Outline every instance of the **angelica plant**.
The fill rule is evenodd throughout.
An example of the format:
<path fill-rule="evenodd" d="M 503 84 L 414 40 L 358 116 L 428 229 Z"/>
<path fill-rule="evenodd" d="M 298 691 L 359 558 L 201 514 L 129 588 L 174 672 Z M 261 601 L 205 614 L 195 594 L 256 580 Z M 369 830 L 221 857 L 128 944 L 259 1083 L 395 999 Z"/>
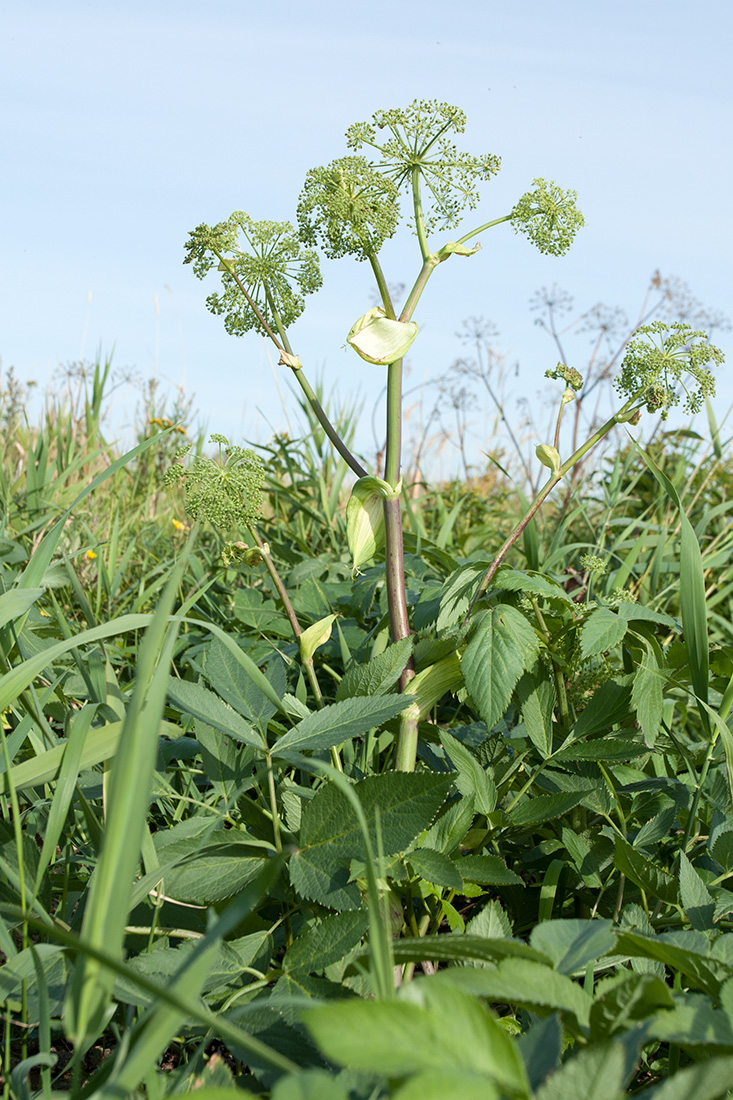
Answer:
<path fill-rule="evenodd" d="M 223 290 L 210 294 L 206 302 L 213 313 L 223 316 L 226 329 L 237 336 L 254 329 L 270 339 L 280 354 L 280 363 L 291 368 L 329 439 L 358 479 L 348 516 L 352 544 L 377 549 L 383 540 L 391 638 L 396 642 L 411 634 L 405 584 L 401 511 L 402 391 L 402 359 L 419 334 L 414 316 L 429 278 L 452 256 L 472 257 L 480 250 L 480 236 L 503 223 L 510 223 L 543 253 L 564 255 L 583 222 L 575 193 L 538 177 L 512 209 L 476 226 L 455 240 L 446 238 L 479 203 L 482 187 L 500 170 L 500 159 L 492 153 L 475 154 L 459 149 L 457 139 L 466 129 L 466 116 L 458 107 L 432 100 L 416 100 L 407 107 L 376 111 L 370 120 L 352 125 L 346 132 L 347 155 L 308 172 L 297 206 L 297 232 L 289 223 L 257 222 L 241 211 L 213 227 L 202 224 L 190 234 L 185 259 L 201 279 L 215 267 L 220 272 Z M 350 326 L 347 342 L 367 363 L 387 368 L 386 448 L 384 478 L 374 478 L 346 446 L 319 403 L 287 331 L 302 312 L 306 296 L 321 287 L 316 250 L 333 259 L 348 257 L 371 266 L 381 304 L 371 309 Z M 407 224 L 418 240 L 419 269 L 404 303 L 394 303 L 379 258 L 382 247 L 399 229 L 403 204 L 407 209 Z M 418 718 L 413 707 L 403 713 L 395 755 L 395 766 L 406 771 L 415 768 Z M 400 679 L 400 690 L 407 691 L 415 670 L 409 662 Z M 375 521 L 375 504 L 380 498 L 385 528 Z"/>

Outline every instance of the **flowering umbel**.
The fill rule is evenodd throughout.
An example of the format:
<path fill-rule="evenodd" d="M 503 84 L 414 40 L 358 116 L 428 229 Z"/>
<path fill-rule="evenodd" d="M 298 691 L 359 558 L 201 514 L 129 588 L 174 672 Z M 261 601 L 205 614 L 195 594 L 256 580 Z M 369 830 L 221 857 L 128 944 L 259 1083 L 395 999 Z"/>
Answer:
<path fill-rule="evenodd" d="M 196 276 L 202 279 L 216 264 L 221 274 L 223 292 L 210 294 L 206 300 L 209 310 L 216 315 L 223 315 L 226 332 L 240 336 L 252 329 L 265 333 L 262 319 L 274 329 L 286 328 L 293 324 L 305 309 L 305 296 L 318 290 L 322 283 L 317 254 L 303 246 L 290 222 L 255 221 L 244 212 L 236 211 L 226 221 L 211 227 L 203 223 L 192 231 L 187 242 L 185 263 L 191 263 Z"/>
<path fill-rule="evenodd" d="M 426 195 L 424 222 L 426 232 L 456 226 L 464 209 L 474 209 L 478 203 L 478 182 L 489 180 L 500 168 L 500 159 L 492 154 L 475 156 L 458 150 L 449 135 L 463 133 L 466 123 L 465 113 L 456 106 L 434 100 L 416 100 L 406 108 L 376 111 L 371 121 L 352 125 L 346 134 L 348 147 L 358 151 L 367 145 L 379 155 L 372 165 L 399 188 L 413 186 L 415 173 L 423 179 Z"/>
<path fill-rule="evenodd" d="M 364 157 L 353 156 L 339 159 L 324 167 L 315 168 L 309 171 L 299 200 L 297 212 L 300 237 L 305 244 L 312 245 L 320 243 L 327 257 L 338 258 L 350 254 L 360 261 L 377 254 L 385 240 L 393 236 L 399 220 L 398 191 L 394 183 L 369 165 Z"/>
<path fill-rule="evenodd" d="M 567 252 L 577 232 L 584 224 L 584 217 L 576 205 L 577 192 L 573 190 L 564 191 L 553 181 L 538 178 L 533 181 L 533 189 L 523 195 L 512 210 L 511 222 L 516 232 L 522 232 L 533 242 L 540 252 L 559 256 Z"/>
<path fill-rule="evenodd" d="M 264 470 L 261 462 L 253 451 L 229 444 L 223 435 L 213 434 L 210 441 L 219 445 L 219 461 L 200 455 L 195 455 L 189 468 L 179 461 L 165 473 L 164 484 L 182 483 L 184 487 L 186 513 L 194 520 L 207 520 L 219 528 L 226 531 L 238 524 L 253 522 L 261 513 Z M 176 458 L 180 460 L 188 456 L 192 447 L 188 446 L 178 451 Z"/>
<path fill-rule="evenodd" d="M 684 411 L 693 414 L 699 411 L 705 398 L 715 394 L 715 380 L 707 364 L 721 365 L 724 355 L 719 349 L 707 342 L 707 334 L 680 322 L 669 325 L 659 320 L 638 329 L 635 337 L 628 344 L 619 375 L 615 383 L 617 389 L 629 398 L 636 398 L 651 412 L 659 412 L 663 420 L 667 418 L 669 408 L 679 404 L 680 398 L 676 383 L 685 391 Z"/>

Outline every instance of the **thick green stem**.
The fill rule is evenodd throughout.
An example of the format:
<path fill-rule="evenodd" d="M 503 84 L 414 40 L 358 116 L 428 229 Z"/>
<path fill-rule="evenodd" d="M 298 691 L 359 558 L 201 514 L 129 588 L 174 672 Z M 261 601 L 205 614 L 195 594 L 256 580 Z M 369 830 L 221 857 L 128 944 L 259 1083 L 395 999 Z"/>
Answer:
<path fill-rule="evenodd" d="M 428 280 L 433 272 L 440 262 L 436 256 L 428 256 L 424 261 L 420 272 L 413 286 L 403 309 L 399 317 L 400 321 L 405 322 L 410 320 Z"/>
<path fill-rule="evenodd" d="M 386 580 L 391 636 L 394 642 L 410 635 L 405 583 L 402 517 L 399 497 L 384 501 L 385 533 Z M 384 479 L 395 489 L 400 480 L 402 416 L 402 359 L 388 366 L 387 419 L 387 448 Z M 414 771 L 417 749 L 418 719 L 402 715 L 400 722 L 395 763 L 396 770 Z M 415 674 L 411 659 L 400 678 L 400 690 L 404 691 Z"/>

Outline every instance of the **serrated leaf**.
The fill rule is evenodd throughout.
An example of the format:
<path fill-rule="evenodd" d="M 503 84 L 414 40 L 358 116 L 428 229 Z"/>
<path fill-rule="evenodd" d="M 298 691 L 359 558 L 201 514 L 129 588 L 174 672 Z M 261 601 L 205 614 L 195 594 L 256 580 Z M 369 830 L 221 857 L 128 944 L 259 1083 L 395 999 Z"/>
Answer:
<path fill-rule="evenodd" d="M 631 706 L 631 677 L 621 677 L 607 681 L 598 688 L 572 727 L 571 734 L 572 740 L 580 740 L 611 729 L 615 725 L 622 722 L 630 716 Z"/>
<path fill-rule="evenodd" d="M 478 1001 L 445 983 L 426 981 L 406 985 L 400 1001 L 352 1000 L 305 1011 L 306 1025 L 328 1058 L 353 1069 L 373 1072 L 375 1065 L 386 1076 L 399 1076 L 431 1070 L 472 1071 L 483 1074 L 512 1095 L 527 1096 L 528 1090 L 523 1063 L 509 1035 Z"/>
<path fill-rule="evenodd" d="M 460 624 L 468 612 L 482 578 L 491 563 L 490 559 L 482 557 L 465 563 L 448 576 L 442 590 L 437 625 L 438 636 L 442 636 Z"/>
<path fill-rule="evenodd" d="M 522 675 L 517 685 L 516 694 L 527 735 L 544 760 L 552 754 L 553 742 L 553 714 L 555 703 L 555 688 L 549 676 L 543 675 L 540 667 L 536 667 Z"/>
<path fill-rule="evenodd" d="M 458 773 L 454 783 L 461 794 L 473 798 L 475 807 L 480 813 L 489 814 L 495 809 L 497 801 L 497 790 L 492 776 L 479 762 L 469 748 L 456 739 L 445 730 L 440 730 L 441 743 Z"/>
<path fill-rule="evenodd" d="M 628 627 L 628 622 L 609 609 L 605 608 L 600 608 L 592 612 L 581 628 L 580 632 L 581 654 L 581 659 L 585 660 L 612 649 L 622 641 Z"/>
<path fill-rule="evenodd" d="M 535 1094 L 535 1100 L 567 1100 L 571 1097 L 586 1100 L 620 1100 L 624 1092 L 624 1087 L 634 1070 L 634 1063 L 630 1063 L 623 1045 L 618 1041 L 581 1050 L 551 1074 Z"/>
<path fill-rule="evenodd" d="M 679 621 L 671 616 L 654 610 L 642 604 L 621 602 L 616 610 L 618 615 L 630 622 L 639 621 L 650 621 L 662 625 L 676 633 L 681 633 L 681 625 Z"/>
<path fill-rule="evenodd" d="M 637 667 L 632 690 L 632 704 L 636 710 L 637 718 L 643 732 L 645 743 L 650 747 L 654 746 L 662 719 L 664 702 L 663 697 L 663 681 L 653 648 L 647 643 L 645 657 Z"/>
<path fill-rule="evenodd" d="M 563 827 L 561 833 L 563 843 L 578 873 L 583 879 L 586 885 L 596 889 L 600 889 L 602 882 L 600 873 L 601 869 L 598 860 L 586 838 L 567 827 Z"/>
<path fill-rule="evenodd" d="M 558 583 L 540 573 L 531 571 L 527 572 L 513 569 L 500 569 L 495 576 L 492 583 L 492 587 L 500 590 L 513 591 L 520 591 L 553 600 L 558 600 L 567 604 L 572 604 L 572 599 Z"/>
<path fill-rule="evenodd" d="M 256 757 L 254 750 L 229 736 L 196 719 L 195 724 L 196 738 L 199 744 L 204 770 L 215 791 L 227 802 L 233 802 L 251 781 L 252 766 Z"/>
<path fill-rule="evenodd" d="M 712 832 L 709 844 L 711 855 L 726 871 L 733 871 L 733 822 L 725 821 Z"/>
<path fill-rule="evenodd" d="M 406 665 L 412 652 L 413 640 L 409 637 L 397 641 L 365 664 L 361 665 L 353 665 L 348 669 L 339 683 L 336 693 L 336 701 L 358 696 L 374 696 L 386 694 L 394 687 Z"/>
<path fill-rule="evenodd" d="M 426 959 L 460 963 L 481 962 L 489 962 L 494 963 L 509 957 L 529 958 L 549 966 L 550 962 L 549 958 L 521 941 L 503 938 L 488 939 L 481 936 L 461 933 L 407 938 L 393 942 L 393 951 L 396 962 L 418 962 Z"/>
<path fill-rule="evenodd" d="M 492 899 L 476 915 L 471 918 L 466 927 L 467 935 L 483 936 L 489 939 L 505 938 L 510 939 L 512 935 L 512 927 L 508 917 L 497 899 Z"/>
<path fill-rule="evenodd" d="M 180 856 L 180 862 L 164 875 L 164 893 L 176 900 L 191 904 L 208 905 L 232 896 L 253 880 L 264 866 L 264 856 L 256 854 L 256 849 L 245 842 L 237 841 L 231 831 L 219 830 L 209 834 L 204 843 L 197 837 L 174 842 L 163 849 L 166 859 Z"/>
<path fill-rule="evenodd" d="M 411 703 L 409 695 L 391 695 L 349 698 L 329 705 L 311 714 L 277 740 L 272 752 L 276 755 L 291 750 L 301 751 L 327 749 L 361 735 L 395 717 Z"/>
<path fill-rule="evenodd" d="M 610 920 L 555 919 L 542 922 L 536 925 L 530 936 L 530 945 L 538 951 L 551 959 L 555 970 L 569 976 L 612 951 L 616 943 L 616 934 Z"/>
<path fill-rule="evenodd" d="M 659 976 L 649 973 L 623 971 L 597 984 L 595 991 L 595 997 L 591 1013 L 591 1040 L 595 1042 L 609 1037 L 626 1029 L 632 1022 L 649 1018 L 661 1009 L 674 1008 L 675 1003 L 672 991 Z"/>
<path fill-rule="evenodd" d="M 319 972 L 331 964 L 340 960 L 354 947 L 360 942 L 368 926 L 369 916 L 365 909 L 334 914 L 325 918 L 297 937 L 283 958 L 283 970 L 290 971 Z"/>
<path fill-rule="evenodd" d="M 218 637 L 205 649 L 204 674 L 214 691 L 231 706 L 251 722 L 261 724 L 263 728 L 280 707 L 279 702 L 286 689 L 286 680 L 282 661 L 276 657 L 267 664 L 266 677 L 243 651 L 239 650 L 240 660 Z M 252 666 L 249 671 L 241 662 L 242 657 Z"/>
<path fill-rule="evenodd" d="M 592 786 L 574 791 L 566 791 L 534 796 L 517 805 L 508 816 L 512 826 L 525 826 L 534 825 L 563 815 L 580 803 L 589 795 L 593 793 Z"/>
<path fill-rule="evenodd" d="M 494 970 L 453 968 L 445 973 L 445 978 L 466 991 L 495 1003 L 504 1003 L 530 1011 L 540 1016 L 545 1016 L 557 1010 L 571 1017 L 575 1031 L 589 1027 L 592 998 L 568 976 L 539 963 L 525 959 L 511 958 L 502 960 Z"/>
<path fill-rule="evenodd" d="M 203 686 L 171 676 L 169 680 L 168 697 L 178 709 L 193 716 L 206 724 L 238 741 L 257 749 L 263 750 L 263 741 L 244 718 L 214 693 Z"/>
<path fill-rule="evenodd" d="M 674 878 L 655 863 L 644 856 L 622 837 L 618 835 L 615 838 L 614 864 L 620 872 L 646 892 L 661 900 L 675 905 L 679 896 Z"/>
<path fill-rule="evenodd" d="M 693 930 L 655 936 L 648 936 L 636 931 L 619 930 L 616 948 L 618 952 L 632 957 L 655 960 L 674 970 L 680 971 L 690 984 L 714 997 L 718 995 L 721 985 L 733 976 L 733 966 L 721 960 L 708 956 L 709 943 L 702 933 Z"/>
<path fill-rule="evenodd" d="M 574 742 L 559 750 L 553 757 L 553 761 L 557 762 L 576 761 L 626 761 L 642 755 L 648 754 L 649 750 L 647 746 L 639 742 L 626 739 L 610 737 L 581 743 Z"/>
<path fill-rule="evenodd" d="M 303 810 L 298 850 L 290 860 L 291 883 L 301 895 L 333 908 L 353 909 L 361 906 L 357 886 L 349 881 L 349 866 L 352 859 L 365 860 L 364 842 L 356 815 L 346 795 L 333 783 L 323 786 Z M 385 855 L 405 852 L 419 833 L 430 825 L 451 786 L 451 777 L 427 773 L 392 772 L 366 778 L 355 785 L 354 790 L 360 800 L 368 823 L 373 849 L 377 850 L 376 816 L 378 810 L 382 849 Z"/>
<path fill-rule="evenodd" d="M 650 1023 L 649 1034 L 665 1042 L 679 1043 L 679 1045 L 713 1047 L 720 1046 L 733 1049 L 733 1022 L 727 1013 L 714 1006 L 709 998 L 699 994 L 688 994 L 687 1003 L 676 1005 L 672 1010 L 661 1013 Z"/>
<path fill-rule="evenodd" d="M 267 929 L 233 941 L 219 941 L 210 963 L 210 969 L 201 987 L 202 993 L 241 979 L 243 967 L 253 967 L 258 962 L 266 967 L 272 948 L 271 936 Z M 130 971 L 168 984 L 185 963 L 188 955 L 194 950 L 194 943 L 189 941 L 177 947 L 161 947 L 139 955 L 127 962 Z M 115 985 L 115 997 L 124 1003 L 140 1006 L 146 1006 L 154 1003 L 155 999 L 153 995 L 139 986 L 132 977 L 119 976 Z"/>
<path fill-rule="evenodd" d="M 564 1038 L 562 1025 L 559 1016 L 556 1014 L 533 1023 L 530 1029 L 519 1037 L 518 1046 L 525 1063 L 533 1094 L 560 1062 Z"/>
<path fill-rule="evenodd" d="M 472 797 L 463 796 L 449 806 L 436 820 L 425 835 L 423 846 L 449 854 L 454 851 L 463 839 L 471 826 L 474 815 L 474 805 Z"/>
<path fill-rule="evenodd" d="M 685 853 L 681 851 L 680 856 L 679 878 L 680 886 L 680 897 L 683 909 L 693 928 L 702 931 L 707 931 L 713 927 L 713 918 L 715 911 L 715 903 L 703 881 L 690 862 Z"/>
<path fill-rule="evenodd" d="M 523 885 L 522 879 L 512 871 L 507 868 L 503 860 L 497 855 L 474 855 L 462 856 L 456 860 L 456 865 L 464 880 L 482 885 Z"/>
<path fill-rule="evenodd" d="M 420 848 L 409 852 L 406 858 L 416 873 L 427 882 L 438 887 L 459 891 L 463 890 L 463 879 L 456 863 L 443 853 L 429 848 Z"/>
<path fill-rule="evenodd" d="M 523 672 L 534 665 L 539 653 L 539 640 L 533 628 L 524 615 L 509 605 L 503 605 L 483 612 L 477 617 L 461 661 L 461 668 L 467 688 L 489 731 L 499 721 L 508 707 L 514 688 Z"/>

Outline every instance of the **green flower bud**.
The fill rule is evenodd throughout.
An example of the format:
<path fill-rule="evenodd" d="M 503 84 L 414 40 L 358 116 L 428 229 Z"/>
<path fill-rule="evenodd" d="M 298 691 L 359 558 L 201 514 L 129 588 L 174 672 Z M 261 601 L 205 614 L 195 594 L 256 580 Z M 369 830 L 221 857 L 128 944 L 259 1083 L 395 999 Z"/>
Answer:
<path fill-rule="evenodd" d="M 333 614 L 318 621 L 302 632 L 299 638 L 299 643 L 301 658 L 306 661 L 313 657 L 316 650 L 330 639 L 334 622 L 337 616 Z"/>
<path fill-rule="evenodd" d="M 402 358 L 407 352 L 417 336 L 418 326 L 415 322 L 402 322 L 387 318 L 384 308 L 374 307 L 354 323 L 347 337 L 347 341 L 365 361 L 381 365 L 388 365 Z"/>
<path fill-rule="evenodd" d="M 363 564 L 371 559 L 384 544 L 384 500 L 398 496 L 400 487 L 393 489 L 387 482 L 375 477 L 363 477 L 355 483 L 346 509 L 347 539 L 353 562 L 354 573 L 357 574 Z"/>
<path fill-rule="evenodd" d="M 536 455 L 542 464 L 550 469 L 555 476 L 559 476 L 561 467 L 561 461 L 559 453 L 555 447 L 545 444 L 539 444 L 536 449 Z"/>

